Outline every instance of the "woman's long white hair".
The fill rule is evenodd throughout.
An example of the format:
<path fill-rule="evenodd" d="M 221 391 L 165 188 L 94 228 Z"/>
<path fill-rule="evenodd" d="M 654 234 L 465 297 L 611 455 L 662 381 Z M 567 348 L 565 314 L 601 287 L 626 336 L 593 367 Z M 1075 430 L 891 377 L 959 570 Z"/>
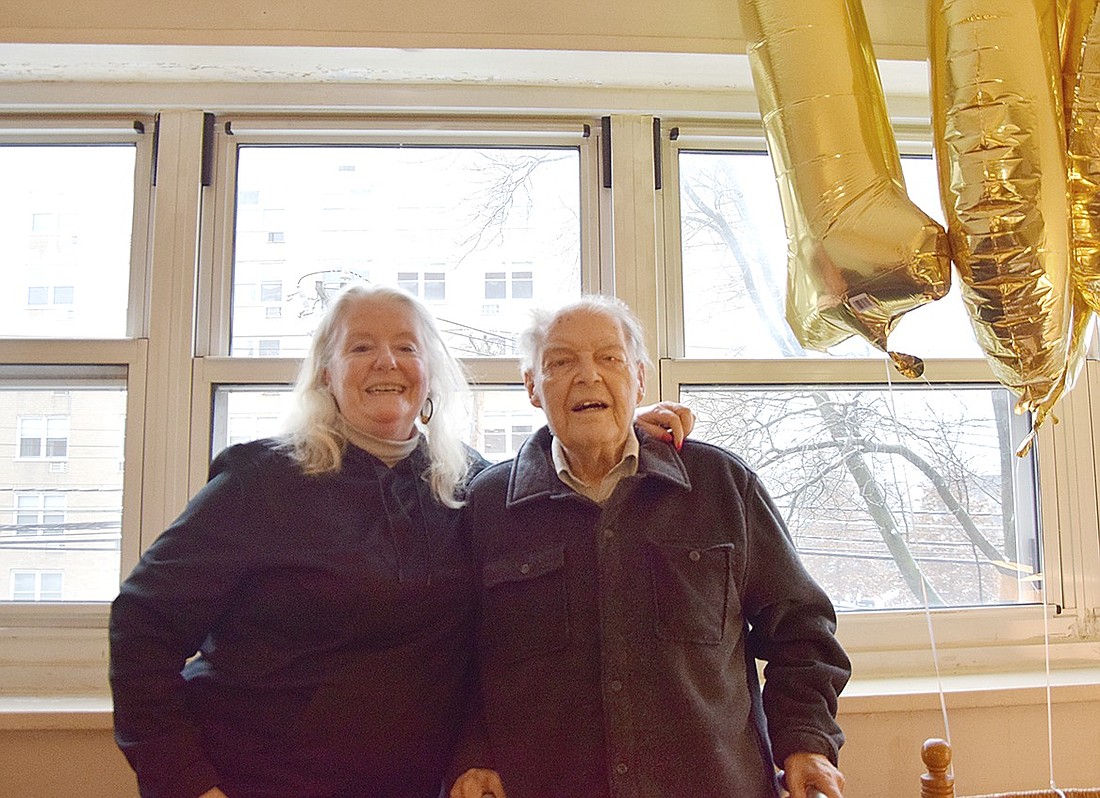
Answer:
<path fill-rule="evenodd" d="M 421 341 L 425 348 L 429 396 L 433 409 L 429 424 L 415 423 L 427 436 L 430 465 L 425 477 L 438 501 L 449 507 L 462 507 L 462 492 L 469 464 L 468 452 L 457 433 L 468 409 L 466 400 L 469 391 L 463 370 L 446 346 L 431 313 L 419 300 L 402 290 L 387 286 L 352 285 L 340 292 L 327 308 L 313 334 L 310 350 L 302 364 L 294 389 L 294 404 L 285 424 L 283 437 L 288 449 L 306 474 L 318 474 L 340 470 L 347 441 L 338 407 L 324 380 L 324 374 L 334 354 L 341 322 L 353 306 L 365 301 L 402 304 L 411 311 L 418 324 Z"/>

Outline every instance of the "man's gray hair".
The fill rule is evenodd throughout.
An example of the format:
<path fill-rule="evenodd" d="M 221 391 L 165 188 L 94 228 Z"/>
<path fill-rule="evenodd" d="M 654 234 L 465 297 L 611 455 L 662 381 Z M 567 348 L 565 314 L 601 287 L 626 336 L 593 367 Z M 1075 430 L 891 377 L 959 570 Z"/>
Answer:
<path fill-rule="evenodd" d="M 563 315 L 573 312 L 587 312 L 601 314 L 618 321 L 621 326 L 628 349 L 628 354 L 632 363 L 640 363 L 643 369 L 653 366 L 646 347 L 643 327 L 637 317 L 623 301 L 616 297 L 600 294 L 588 294 L 552 310 L 538 309 L 532 312 L 532 322 L 520 335 L 517 342 L 521 373 L 534 373 L 540 362 L 550 326 Z"/>

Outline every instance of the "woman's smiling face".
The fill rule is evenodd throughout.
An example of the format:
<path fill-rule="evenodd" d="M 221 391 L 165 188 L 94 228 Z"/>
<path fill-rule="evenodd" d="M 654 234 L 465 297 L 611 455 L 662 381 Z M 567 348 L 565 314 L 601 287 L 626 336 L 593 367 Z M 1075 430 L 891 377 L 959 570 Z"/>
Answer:
<path fill-rule="evenodd" d="M 426 355 L 419 325 L 412 309 L 402 302 L 383 298 L 365 298 L 350 305 L 337 327 L 332 355 L 324 371 L 324 378 L 345 421 L 358 431 L 377 437 L 392 440 L 407 440 L 415 433 L 415 421 L 425 403 L 429 388 L 429 378 Z"/>

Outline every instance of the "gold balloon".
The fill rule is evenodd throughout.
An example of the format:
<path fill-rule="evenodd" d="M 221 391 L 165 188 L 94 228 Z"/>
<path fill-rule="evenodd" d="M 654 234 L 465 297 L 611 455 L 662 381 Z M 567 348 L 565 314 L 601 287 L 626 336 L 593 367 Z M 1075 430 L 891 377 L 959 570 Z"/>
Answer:
<path fill-rule="evenodd" d="M 1075 0 L 1066 11 L 1063 40 L 1063 70 L 1067 133 L 1067 144 L 1073 247 L 1072 277 L 1075 288 L 1094 311 L 1100 311 L 1100 2 L 1096 0 Z"/>
<path fill-rule="evenodd" d="M 945 230 L 913 204 L 906 194 L 898 153 L 860 0 L 740 0 L 740 12 L 767 142 L 779 189 L 788 239 L 787 320 L 802 346 L 821 351 L 857 334 L 887 352 L 887 337 L 905 312 L 947 294 L 950 282 L 950 259 Z M 917 377 L 923 366 L 917 358 L 890 352 L 901 373 Z"/>
<path fill-rule="evenodd" d="M 1019 396 L 1017 412 L 1036 411 L 1034 426 L 1038 425 L 1064 390 L 1070 318 L 1069 213 L 1056 6 L 1053 0 L 933 0 L 929 8 L 933 135 L 941 193 L 953 255 L 976 336 L 997 379 Z"/>
<path fill-rule="evenodd" d="M 1085 363 L 1092 336 L 1094 313 L 1085 300 L 1082 293 L 1075 290 L 1072 294 L 1066 364 L 1049 397 L 1036 409 L 1030 432 L 1018 446 L 1015 453 L 1022 458 L 1030 451 L 1039 428 L 1048 416 L 1056 423 L 1059 421 L 1052 410 L 1058 400 L 1073 388 Z"/>

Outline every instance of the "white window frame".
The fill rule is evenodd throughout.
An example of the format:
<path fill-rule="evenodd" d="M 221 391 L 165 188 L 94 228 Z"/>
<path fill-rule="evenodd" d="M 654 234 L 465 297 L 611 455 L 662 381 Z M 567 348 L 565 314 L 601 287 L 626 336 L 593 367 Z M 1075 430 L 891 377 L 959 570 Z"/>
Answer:
<path fill-rule="evenodd" d="M 129 284 L 124 338 L 113 339 L 0 339 L 0 380 L 36 388 L 64 390 L 122 380 L 127 391 L 125 429 L 120 574 L 125 575 L 134 566 L 143 547 L 143 529 L 151 525 L 162 529 L 160 518 L 150 525 L 143 524 L 142 486 L 146 483 L 144 469 L 150 459 L 164 461 L 165 444 L 158 454 L 146 436 L 147 407 L 158 407 L 157 399 L 148 396 L 148 386 L 167 384 L 165 361 L 153 359 L 158 379 L 148 379 L 150 325 L 148 310 L 159 297 L 151 292 L 149 239 L 153 236 L 153 151 L 157 122 L 153 114 L 136 110 L 132 113 L 17 114 L 0 115 L 0 144 L 133 144 L 136 148 Z M 106 661 L 103 639 L 109 610 L 107 602 L 50 602 L 0 602 L 0 625 L 12 631 L 0 651 L 0 664 L 6 675 L 4 694 L 31 694 L 44 691 L 94 693 L 102 692 Z M 158 178 L 166 196 L 174 184 L 173 169 L 161 168 Z M 161 218 L 175 213 L 179 204 L 165 196 L 162 200 Z M 161 151 L 173 151 L 172 135 L 160 135 Z M 161 236 L 169 253 L 172 248 L 169 237 Z M 147 515 L 155 512 L 155 502 L 144 508 Z"/>
<path fill-rule="evenodd" d="M 1090 663 L 1100 631 L 1097 615 L 1100 604 L 1100 554 L 1098 548 L 1097 476 L 1098 428 L 1090 419 L 1100 416 L 1100 367 L 1094 346 L 1091 359 L 1073 391 L 1064 398 L 1057 414 L 1061 423 L 1047 422 L 1040 430 L 1037 445 L 1039 508 L 1046 579 L 1046 604 L 902 611 L 842 612 L 838 622 L 838 633 L 862 677 L 931 676 L 938 672 L 1041 669 L 1049 662 L 1066 668 Z M 680 225 L 678 155 L 681 150 L 766 151 L 761 127 L 754 119 L 718 126 L 702 120 L 667 120 L 661 147 L 666 191 L 662 192 L 664 229 L 664 349 L 659 364 L 662 399 L 678 399 L 682 385 L 831 385 L 874 384 L 886 387 L 884 361 L 839 358 L 768 360 L 705 360 L 685 358 Z M 984 359 L 928 360 L 923 378 L 929 383 L 982 383 L 1000 387 Z M 911 121 L 897 123 L 896 131 L 902 153 L 926 154 L 930 149 L 931 129 Z M 667 132 L 676 127 L 675 139 Z"/>
<path fill-rule="evenodd" d="M 661 108 L 664 132 L 678 122 L 683 129 L 708 127 L 691 115 L 708 116 L 711 134 L 759 139 L 755 95 L 723 84 L 700 90 L 665 85 L 634 89 L 522 89 L 522 112 L 509 97 L 513 87 L 426 86 L 410 93 L 406 87 L 307 82 L 265 87 L 258 104 L 255 84 L 166 84 L 156 92 L 147 84 L 62 82 L 16 88 L 6 96 L 37 108 L 49 99 L 53 114 L 0 117 L 0 141 L 105 141 L 133 135 L 140 139 L 127 337 L 124 341 L 0 341 L 0 364 L 115 365 L 125 369 L 128 393 L 122 565 L 123 575 L 207 479 L 214 390 L 219 385 L 290 385 L 298 369 L 297 359 L 228 358 L 234 185 L 233 149 L 240 142 L 402 141 L 537 143 L 544 130 L 589 123 L 592 135 L 582 149 L 582 286 L 621 296 L 641 317 L 658 371 L 648 380 L 646 401 L 677 396 L 680 384 L 701 381 L 701 362 L 680 363 L 679 286 L 670 233 L 679 230 L 668 171 L 671 144 L 662 137 L 664 190 L 654 191 L 652 115 Z M 1092 662 L 1100 632 L 1095 612 L 1100 591 L 1096 488 L 1097 426 L 1091 419 L 1100 397 L 1100 374 L 1094 360 L 1061 406 L 1061 424 L 1047 424 L 1038 440 L 1047 562 L 1061 564 L 1059 584 L 1064 610 L 1058 617 L 1039 612 L 1008 617 L 1019 608 L 933 612 L 938 650 L 961 669 L 977 672 L 1034 666 L 1043 660 L 1041 640 L 1052 639 L 1056 663 Z M 0 606 L 0 625 L 17 631 L 0 653 L 7 678 L 4 692 L 84 692 L 98 695 L 104 690 L 106 605 Z M 927 618 L 911 614 L 845 614 L 839 633 L 865 676 L 925 673 L 930 665 Z M 518 366 L 514 359 L 477 359 L 465 363 L 475 385 L 518 385 Z M 201 187 L 203 116 L 202 107 L 221 108 L 215 130 L 212 186 Z M 621 109 L 609 116 L 613 188 L 601 188 L 601 118 L 608 108 Z M 156 189 L 152 185 L 151 142 L 131 129 L 137 118 L 152 132 L 154 110 L 159 115 Z M 44 664 L 73 666 L 61 681 L 43 682 Z M 926 114 L 926 96 L 901 99 L 917 119 Z M 115 109 L 129 103 L 141 113 L 97 113 L 94 96 Z M 735 382 L 746 378 L 720 363 L 712 379 Z M 948 380 L 951 363 L 932 364 L 928 373 Z M 57 108 L 79 112 L 61 117 Z M 430 107 L 452 110 L 427 114 Z"/>

